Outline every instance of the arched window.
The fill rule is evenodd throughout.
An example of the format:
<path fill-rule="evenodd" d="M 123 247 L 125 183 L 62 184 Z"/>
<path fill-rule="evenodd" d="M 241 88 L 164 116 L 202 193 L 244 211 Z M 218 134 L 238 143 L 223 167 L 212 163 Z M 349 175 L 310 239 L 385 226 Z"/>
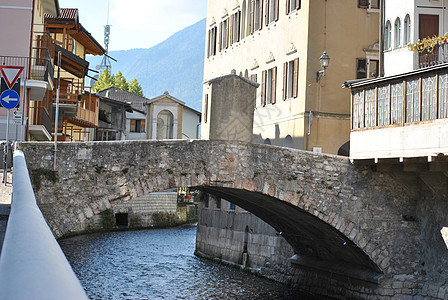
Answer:
<path fill-rule="evenodd" d="M 293 148 L 293 140 L 291 136 L 292 135 L 287 135 L 284 140 L 283 143 L 283 147 L 286 147 Z"/>
<path fill-rule="evenodd" d="M 245 78 L 249 78 L 248 70 L 246 68 L 244 75 Z"/>
<path fill-rule="evenodd" d="M 406 15 L 404 23 L 404 44 L 407 45 L 411 42 L 411 23 L 410 16 L 408 15 Z"/>
<path fill-rule="evenodd" d="M 174 115 L 171 112 L 167 110 L 163 110 L 158 114 L 157 121 L 157 139 L 161 140 L 162 139 L 173 139 Z"/>
<path fill-rule="evenodd" d="M 269 145 L 271 145 L 271 140 L 268 138 L 266 138 L 264 142 L 264 144 Z"/>
<path fill-rule="evenodd" d="M 387 21 L 385 28 L 384 43 L 384 49 L 387 50 L 391 48 L 391 25 L 390 21 Z"/>
<path fill-rule="evenodd" d="M 395 22 L 395 48 L 397 48 L 401 46 L 401 22 L 399 18 L 397 18 Z"/>

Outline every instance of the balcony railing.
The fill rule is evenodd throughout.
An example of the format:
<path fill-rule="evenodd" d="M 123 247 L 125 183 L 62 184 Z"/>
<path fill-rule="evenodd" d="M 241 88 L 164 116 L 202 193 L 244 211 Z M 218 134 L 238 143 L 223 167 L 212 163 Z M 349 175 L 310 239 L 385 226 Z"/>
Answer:
<path fill-rule="evenodd" d="M 356 130 L 375 127 L 402 126 L 409 123 L 424 122 L 439 119 L 444 119 L 448 118 L 448 65 L 443 65 L 429 69 L 426 69 L 388 78 L 383 78 L 357 83 L 351 84 L 352 92 L 352 129 Z"/>
<path fill-rule="evenodd" d="M 5 56 L 0 56 L 0 65 L 15 66 L 25 67 L 19 78 L 23 81 L 25 79 L 36 80 L 40 81 L 53 82 L 53 76 L 54 72 L 53 65 L 50 59 L 51 58 L 29 57 Z"/>
<path fill-rule="evenodd" d="M 53 131 L 53 128 L 52 121 L 49 114 L 45 108 L 43 107 L 31 107 L 30 109 L 32 113 L 33 118 L 30 118 L 30 125 L 43 125 L 47 131 L 50 135 Z"/>
<path fill-rule="evenodd" d="M 437 45 L 431 50 L 425 50 L 423 51 L 418 53 L 419 57 L 419 68 L 425 68 L 442 64 L 448 62 L 448 44 L 439 44 L 441 45 Z"/>

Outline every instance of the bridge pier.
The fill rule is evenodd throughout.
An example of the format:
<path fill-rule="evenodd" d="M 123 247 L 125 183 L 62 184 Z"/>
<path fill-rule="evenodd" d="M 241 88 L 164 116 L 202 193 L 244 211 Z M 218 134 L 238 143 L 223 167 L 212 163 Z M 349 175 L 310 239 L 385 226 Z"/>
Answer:
<path fill-rule="evenodd" d="M 349 289 L 345 284 L 341 290 L 328 290 L 339 295 L 344 288 L 354 298 L 369 299 L 418 296 L 444 299 L 448 277 L 448 251 L 439 230 L 448 224 L 448 201 L 430 190 L 416 174 L 401 175 L 373 170 L 370 166 L 351 165 L 346 158 L 272 146 L 219 141 L 128 141 L 123 142 L 97 142 L 59 145 L 57 173 L 52 175 L 46 171 L 52 169 L 51 143 L 24 143 L 17 145 L 26 155 L 39 206 L 55 235 L 59 237 L 84 231 L 89 217 L 117 204 L 153 192 L 181 186 L 196 188 L 233 202 L 266 222 L 282 235 L 301 258 L 308 258 L 295 270 L 298 283 L 311 289 L 322 290 L 328 281 L 344 282 L 344 276 L 336 272 L 339 264 L 358 270 L 383 275 L 376 285 L 359 278 L 365 287 Z M 329 267 L 327 274 L 312 269 L 314 261 L 318 261 Z M 354 281 L 345 275 L 346 285 Z M 316 262 L 313 269 L 319 269 Z"/>

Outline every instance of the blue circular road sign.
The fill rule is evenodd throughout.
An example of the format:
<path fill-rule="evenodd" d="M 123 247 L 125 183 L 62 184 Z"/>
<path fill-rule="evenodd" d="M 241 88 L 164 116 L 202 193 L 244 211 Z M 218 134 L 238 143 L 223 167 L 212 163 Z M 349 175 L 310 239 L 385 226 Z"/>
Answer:
<path fill-rule="evenodd" d="M 7 109 L 12 109 L 16 107 L 19 103 L 19 99 L 20 99 L 19 95 L 16 91 L 12 90 L 6 90 L 1 94 L 0 99 L 0 101 L 3 107 Z"/>

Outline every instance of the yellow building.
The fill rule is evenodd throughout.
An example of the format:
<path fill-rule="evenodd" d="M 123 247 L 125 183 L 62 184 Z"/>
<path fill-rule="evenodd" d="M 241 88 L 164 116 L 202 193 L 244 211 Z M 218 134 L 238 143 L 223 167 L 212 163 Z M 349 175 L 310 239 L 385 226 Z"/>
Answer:
<path fill-rule="evenodd" d="M 379 12 L 376 2 L 345 0 L 332 1 L 320 0 L 209 0 L 207 15 L 207 39 L 204 71 L 203 112 L 209 111 L 213 101 L 208 80 L 228 74 L 234 69 L 241 75 L 259 83 L 254 119 L 254 142 L 305 149 L 328 153 L 344 153 L 341 147 L 349 141 L 350 127 L 350 91 L 341 88 L 341 84 L 348 79 L 368 77 L 377 74 L 378 63 L 375 50 L 378 44 Z M 325 51 L 330 58 L 330 63 L 324 73 L 319 60 Z M 208 138 L 209 134 L 207 126 L 202 126 L 202 138 Z"/>

